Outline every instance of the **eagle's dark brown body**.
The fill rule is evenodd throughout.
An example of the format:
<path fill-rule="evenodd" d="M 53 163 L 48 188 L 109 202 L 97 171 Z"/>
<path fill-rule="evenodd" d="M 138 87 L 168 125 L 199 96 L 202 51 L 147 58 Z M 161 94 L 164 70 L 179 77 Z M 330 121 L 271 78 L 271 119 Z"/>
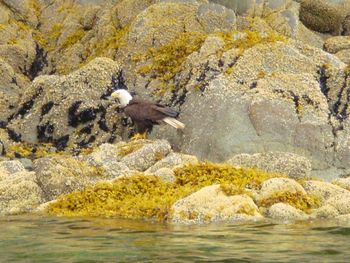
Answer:
<path fill-rule="evenodd" d="M 124 111 L 127 116 L 130 117 L 136 126 L 138 133 L 149 133 L 152 131 L 153 125 L 157 125 L 163 123 L 165 118 L 167 121 L 167 117 L 174 118 L 178 118 L 179 112 L 165 106 L 142 100 L 133 98 L 128 105 L 124 107 Z"/>

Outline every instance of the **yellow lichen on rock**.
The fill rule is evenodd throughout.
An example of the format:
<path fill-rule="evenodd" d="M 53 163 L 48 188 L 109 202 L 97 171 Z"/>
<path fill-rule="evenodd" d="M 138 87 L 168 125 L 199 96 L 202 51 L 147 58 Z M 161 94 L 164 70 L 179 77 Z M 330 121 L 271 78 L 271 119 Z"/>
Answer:
<path fill-rule="evenodd" d="M 26 158 L 35 159 L 49 156 L 59 154 L 55 152 L 50 150 L 53 146 L 53 145 L 48 143 L 46 144 L 37 144 L 37 145 L 26 143 L 18 143 L 16 144 L 10 145 L 6 151 L 6 157 L 11 158 Z"/>
<path fill-rule="evenodd" d="M 242 54 L 246 50 L 258 44 L 265 44 L 277 42 L 277 41 L 286 42 L 287 38 L 271 30 L 264 34 L 257 31 L 245 30 L 241 32 L 240 31 L 228 32 L 220 32 L 216 34 L 223 39 L 225 44 L 224 43 L 223 52 L 233 48 L 238 48 Z"/>
<path fill-rule="evenodd" d="M 182 64 L 190 54 L 200 49 L 207 36 L 206 34 L 199 32 L 185 32 L 181 33 L 170 42 L 158 48 L 150 48 L 143 59 L 141 55 L 135 56 L 136 61 L 141 59 L 150 60 L 151 62 L 139 67 L 138 72 L 141 74 L 147 74 L 151 73 L 152 78 L 158 79 L 163 82 L 166 82 L 173 78 L 180 69 Z"/>
<path fill-rule="evenodd" d="M 118 150 L 117 154 L 122 157 L 126 157 L 125 156 L 134 152 L 140 149 L 145 145 L 151 142 L 147 140 L 135 140 L 124 144 L 118 145 Z"/>
<path fill-rule="evenodd" d="M 78 42 L 84 37 L 85 33 L 85 31 L 81 29 L 74 32 L 67 37 L 61 46 L 61 49 L 65 49 L 71 46 L 72 46 Z"/>
<path fill-rule="evenodd" d="M 102 38 L 101 41 L 94 43 L 94 45 L 85 49 L 84 54 L 86 56 L 86 60 L 84 62 L 81 66 L 85 65 L 86 64 L 92 60 L 97 57 L 110 57 L 109 53 L 112 49 L 114 55 L 115 51 L 122 47 L 126 45 L 126 37 L 129 31 L 129 25 L 124 26 L 124 27 L 116 29 L 115 30 L 114 34 L 108 37 Z"/>

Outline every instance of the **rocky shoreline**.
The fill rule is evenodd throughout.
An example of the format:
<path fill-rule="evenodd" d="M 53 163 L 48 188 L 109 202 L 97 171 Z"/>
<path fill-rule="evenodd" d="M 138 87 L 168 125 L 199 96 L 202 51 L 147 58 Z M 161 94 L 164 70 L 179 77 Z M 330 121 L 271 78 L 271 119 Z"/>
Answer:
<path fill-rule="evenodd" d="M 350 77 L 350 1 L 300 1 L 148 0 L 90 1 L 60 0 L 2 0 L 0 4 L 0 197 L 0 216 L 36 212 L 73 216 L 116 216 L 128 218 L 141 218 L 180 223 L 226 222 L 232 220 L 259 220 L 266 218 L 285 220 L 303 220 L 317 218 L 349 220 L 350 175 L 350 127 L 349 123 Z M 130 140 L 135 129 L 115 102 L 108 99 L 114 89 L 129 89 L 140 97 L 164 104 L 180 111 L 180 120 L 187 125 L 183 133 L 164 126 L 157 127 L 148 140 Z"/>
<path fill-rule="evenodd" d="M 350 218 L 350 178 L 338 178 L 331 183 L 310 177 L 310 162 L 303 157 L 284 152 L 266 153 L 262 156 L 245 154 L 233 157 L 225 163 L 218 164 L 207 162 L 201 162 L 194 156 L 174 152 L 166 140 L 135 140 L 128 142 L 120 142 L 116 144 L 103 144 L 87 153 L 83 153 L 73 156 L 68 153 L 54 153 L 37 159 L 25 168 L 23 159 L 0 161 L 0 210 L 2 216 L 31 212 L 63 216 L 92 216 L 117 217 L 135 219 L 147 219 L 184 224 L 218 222 L 227 222 L 240 220 L 253 221 L 269 219 L 286 221 L 316 219 L 327 219 L 344 220 Z M 240 167 L 237 163 L 244 164 L 249 163 L 251 167 L 267 166 L 269 171 Z"/>

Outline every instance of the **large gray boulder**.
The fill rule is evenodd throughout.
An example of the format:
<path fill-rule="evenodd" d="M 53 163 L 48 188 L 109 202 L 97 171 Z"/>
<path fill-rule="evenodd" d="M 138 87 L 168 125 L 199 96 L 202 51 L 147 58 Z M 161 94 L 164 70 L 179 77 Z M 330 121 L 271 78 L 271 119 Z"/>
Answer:
<path fill-rule="evenodd" d="M 181 109 L 180 120 L 188 125 L 181 135 L 165 127 L 160 127 L 154 136 L 166 136 L 184 152 L 195 155 L 202 159 L 208 159 L 214 161 L 224 161 L 233 155 L 242 153 L 274 152 L 278 151 L 294 153 L 305 157 L 311 161 L 312 169 L 324 171 L 335 166 L 339 169 L 327 174 L 328 179 L 345 172 L 343 167 L 348 167 L 349 148 L 347 143 L 349 136 L 348 129 L 341 128 L 344 123 L 338 113 L 348 109 L 344 86 L 346 81 L 345 64 L 335 57 L 319 49 L 308 46 L 300 42 L 270 42 L 272 43 L 257 44 L 234 53 L 235 47 L 229 50 L 233 56 L 223 57 L 224 64 L 217 60 L 216 64 L 225 67 L 227 61 L 231 65 L 224 74 L 210 65 L 215 65 L 215 58 L 200 50 L 189 57 L 186 65 L 192 65 L 191 75 L 195 77 L 184 84 L 186 90 L 181 89 L 177 92 L 178 96 L 171 101 Z M 192 60 L 196 54 L 203 54 L 206 67 L 201 64 L 189 63 L 200 59 Z M 197 85 L 200 89 L 196 90 Z"/>
<path fill-rule="evenodd" d="M 8 128 L 17 140 L 21 140 L 32 143 L 45 142 L 54 143 L 57 148 L 61 149 L 72 143 L 78 144 L 82 146 L 114 140 L 118 134 L 117 130 L 122 128 L 120 121 L 122 116 L 116 113 L 117 104 L 106 99 L 115 87 L 116 88 L 123 84 L 120 77 L 121 72 L 117 63 L 109 59 L 103 58 L 98 58 L 79 70 L 67 76 L 41 76 L 35 79 L 31 85 L 26 89 L 25 93 L 22 97 L 16 112 L 11 119 Z"/>

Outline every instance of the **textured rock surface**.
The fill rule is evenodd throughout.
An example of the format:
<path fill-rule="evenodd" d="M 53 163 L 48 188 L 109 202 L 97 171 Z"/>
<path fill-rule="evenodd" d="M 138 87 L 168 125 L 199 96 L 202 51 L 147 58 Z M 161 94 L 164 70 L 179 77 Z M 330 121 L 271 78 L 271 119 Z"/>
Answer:
<path fill-rule="evenodd" d="M 242 154 L 236 155 L 227 161 L 228 163 L 236 166 L 251 167 L 255 167 L 262 170 L 269 172 L 273 172 L 280 173 L 287 175 L 291 178 L 301 178 L 309 176 L 311 169 L 311 164 L 309 160 L 305 157 L 290 153 L 280 152 L 268 152 L 266 153 L 246 154 Z"/>
<path fill-rule="evenodd" d="M 114 125 L 119 125 L 120 117 L 115 112 L 117 104 L 113 102 L 109 102 L 106 98 L 112 92 L 112 88 L 121 84 L 118 78 L 120 74 L 118 64 L 110 59 L 100 58 L 95 60 L 88 65 L 77 71 L 67 76 L 43 76 L 36 78 L 30 87 L 26 90 L 25 95 L 21 98 L 20 105 L 8 126 L 18 138 L 27 142 L 46 142 L 54 143 L 57 148 L 63 148 L 69 144 L 76 143 L 82 146 L 103 141 L 114 140 L 116 135 Z"/>
<path fill-rule="evenodd" d="M 295 37 L 297 33 L 299 24 L 299 5 L 291 0 L 265 0 L 259 1 L 243 0 L 210 0 L 210 2 L 214 2 L 225 6 L 235 11 L 240 15 L 248 15 L 252 17 L 256 17 L 257 16 L 265 18 L 269 25 L 280 33 L 290 36 Z"/>
<path fill-rule="evenodd" d="M 143 146 L 139 149 L 127 155 L 120 160 L 127 165 L 131 169 L 142 171 L 146 170 L 153 165 L 158 161 L 168 155 L 171 149 L 169 142 L 163 140 L 159 140 L 152 143 L 148 143 Z"/>
<path fill-rule="evenodd" d="M 335 195 L 329 198 L 326 203 L 328 205 L 330 205 L 337 209 L 338 212 L 343 215 L 346 214 L 350 214 L 350 192 L 348 191 L 347 193 Z"/>
<path fill-rule="evenodd" d="M 319 181 L 308 181 L 304 182 L 303 186 L 307 193 L 315 196 L 321 200 L 322 202 L 329 199 L 330 198 L 341 194 L 345 194 L 349 192 L 348 191 L 336 185 L 330 183 Z"/>
<path fill-rule="evenodd" d="M 241 55 L 232 60 L 232 69 L 224 74 L 214 75 L 198 92 L 190 88 L 194 86 L 191 82 L 184 101 L 180 100 L 181 106 L 181 121 L 187 124 L 182 137 L 166 127 L 161 127 L 158 133 L 163 136 L 166 132 L 172 143 L 180 146 L 181 150 L 205 160 L 223 161 L 237 153 L 250 153 L 274 151 L 281 151 L 294 153 L 307 157 L 311 161 L 313 169 L 322 170 L 328 169 L 333 166 L 339 166 L 339 174 L 346 165 L 349 153 L 348 146 L 335 142 L 342 140 L 346 141 L 349 135 L 346 131 L 341 131 L 337 118 L 341 118 L 339 112 L 346 112 L 347 106 L 345 94 L 343 89 L 345 77 L 344 72 L 345 65 L 336 58 L 318 49 L 299 43 L 295 45 L 278 42 L 264 45 L 258 44 L 248 49 Z M 210 75 L 211 66 L 209 69 L 199 69 L 203 76 Z M 329 69 L 323 68 L 325 64 L 329 65 Z M 327 78 L 326 87 L 322 81 Z M 208 118 L 216 122 L 207 122 Z M 340 92 L 345 95 L 338 96 Z M 329 116 L 335 114 L 336 118 Z"/>
<path fill-rule="evenodd" d="M 278 220 L 306 220 L 308 217 L 304 212 L 289 205 L 284 203 L 279 203 L 272 205 L 268 210 L 268 217 Z"/>
<path fill-rule="evenodd" d="M 116 178 L 120 176 L 127 175 L 134 173 L 124 163 L 120 162 L 121 158 L 118 155 L 118 148 L 116 145 L 108 144 L 102 144 L 92 153 L 86 156 L 80 157 L 91 165 L 95 167 L 101 167 L 110 178 Z"/>
<path fill-rule="evenodd" d="M 268 180 L 263 183 L 261 189 L 259 199 L 267 199 L 272 197 L 277 193 L 281 193 L 285 192 L 292 193 L 301 193 L 306 195 L 306 193 L 304 189 L 300 184 L 293 180 L 288 178 L 273 178 Z"/>
<path fill-rule="evenodd" d="M 166 167 L 162 168 L 161 168 L 154 172 L 153 174 L 161 178 L 162 178 L 163 181 L 172 183 L 176 181 L 176 179 L 175 174 L 173 170 L 169 168 L 164 168 Z"/>
<path fill-rule="evenodd" d="M 220 189 L 220 185 L 215 185 L 202 188 L 197 192 L 187 197 L 176 202 L 173 206 L 173 210 L 172 221 L 176 223 L 193 223 L 216 222 L 224 221 L 247 220 L 251 219 L 252 220 L 262 218 L 257 207 L 251 198 L 247 196 L 243 196 L 239 195 L 235 196 L 226 196 Z"/>
<path fill-rule="evenodd" d="M 339 216 L 339 213 L 337 209 L 331 205 L 325 205 L 317 209 L 312 213 L 311 217 L 331 219 L 336 217 Z"/>
<path fill-rule="evenodd" d="M 146 172 L 151 173 L 152 173 L 162 168 L 171 168 L 175 166 L 187 164 L 193 164 L 198 162 L 198 160 L 196 156 L 172 152 L 172 153 L 169 154 L 164 158 L 156 163 L 152 166 L 146 170 Z"/>
<path fill-rule="evenodd" d="M 350 191 L 350 177 L 346 177 L 348 178 L 339 178 L 333 181 L 332 184 L 338 185 L 339 186 Z"/>
<path fill-rule="evenodd" d="M 349 224 L 350 222 L 350 214 L 346 214 L 348 215 L 341 215 L 335 218 L 339 223 L 345 224 Z"/>
<path fill-rule="evenodd" d="M 62 157 L 59 156 L 55 157 L 51 157 L 38 159 L 34 163 L 34 170 L 36 174 L 36 180 L 44 192 L 45 201 L 50 201 L 57 198 L 60 194 L 66 194 L 76 190 L 81 190 L 88 185 L 93 184 L 99 181 L 104 181 L 113 178 L 102 169 L 104 168 L 97 168 L 89 165 L 88 163 L 80 161 L 72 157 Z"/>
<path fill-rule="evenodd" d="M 0 181 L 0 215 L 7 215 L 23 213 L 32 211 L 34 208 L 43 202 L 43 193 L 41 189 L 36 182 L 36 178 L 35 173 L 31 172 L 19 172 L 14 174 L 13 174 Z"/>
<path fill-rule="evenodd" d="M 24 166 L 23 165 L 20 161 L 16 160 L 11 160 L 13 161 L 4 161 L 0 162 L 0 169 L 2 169 L 8 173 L 11 174 L 19 172 L 24 172 L 25 170 Z"/>
<path fill-rule="evenodd" d="M 316 31 L 324 33 L 331 33 L 335 35 L 340 34 L 344 31 L 344 23 L 346 20 L 346 16 L 349 15 L 350 11 L 349 12 L 350 3 L 348 0 L 342 1 L 310 0 L 301 1 L 300 16 L 301 21 L 310 28 Z"/>

